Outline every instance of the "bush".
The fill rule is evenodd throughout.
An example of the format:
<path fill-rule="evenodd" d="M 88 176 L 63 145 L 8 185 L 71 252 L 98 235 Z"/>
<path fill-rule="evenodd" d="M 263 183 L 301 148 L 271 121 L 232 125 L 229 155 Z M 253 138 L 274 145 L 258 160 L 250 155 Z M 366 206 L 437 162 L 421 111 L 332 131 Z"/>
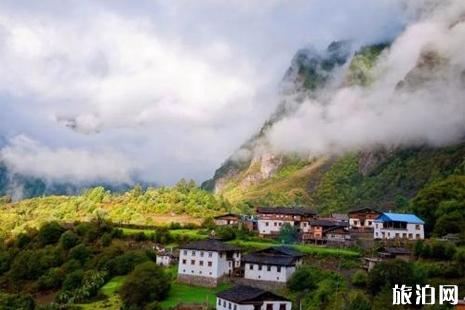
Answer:
<path fill-rule="evenodd" d="M 426 276 L 423 272 L 418 272 L 421 270 L 416 270 L 413 264 L 400 260 L 395 260 L 382 262 L 376 265 L 368 274 L 367 289 L 373 294 L 379 291 L 383 288 L 386 287 L 390 289 L 396 284 L 402 283 L 403 284 L 412 286 L 423 284 Z"/>
<path fill-rule="evenodd" d="M 62 284 L 64 275 L 63 271 L 59 268 L 53 268 L 49 270 L 48 271 L 48 272 L 41 276 L 38 280 L 38 285 L 41 290 L 51 289 L 55 289 L 59 288 Z"/>
<path fill-rule="evenodd" d="M 107 247 L 111 244 L 112 240 L 112 238 L 113 238 L 111 233 L 104 233 L 100 239 L 100 242 L 102 246 Z"/>
<path fill-rule="evenodd" d="M 120 291 L 120 296 L 125 305 L 130 305 L 143 306 L 150 303 L 163 300 L 167 297 L 170 287 L 170 281 L 169 276 L 165 273 L 163 269 L 152 262 L 147 262 L 137 266 L 133 272 L 127 277 Z"/>
<path fill-rule="evenodd" d="M 281 228 L 279 232 L 278 240 L 282 243 L 287 244 L 295 243 L 298 239 L 299 235 L 299 233 L 296 227 L 289 224 L 290 223 L 285 223 Z"/>
<path fill-rule="evenodd" d="M 69 230 L 68 230 L 61 235 L 60 242 L 64 249 L 68 250 L 69 249 L 73 247 L 79 243 L 79 238 L 73 231 Z"/>
<path fill-rule="evenodd" d="M 218 237 L 225 241 L 227 241 L 234 240 L 236 236 L 235 228 L 231 227 L 224 226 L 219 228 L 216 231 Z"/>
<path fill-rule="evenodd" d="M 50 222 L 43 225 L 40 229 L 38 235 L 38 239 L 40 243 L 44 245 L 57 243 L 64 231 L 64 230 L 58 223 L 58 222 L 53 221 L 55 222 Z"/>
<path fill-rule="evenodd" d="M 27 295 L 17 294 L 10 294 L 0 293 L 0 309 L 5 310 L 31 310 L 35 309 L 35 304 L 34 300 L 31 296 Z"/>
<path fill-rule="evenodd" d="M 78 261 L 82 264 L 83 264 L 89 259 L 91 255 L 91 251 L 83 244 L 79 244 L 71 249 L 69 253 L 69 257 L 70 259 L 74 259 Z"/>
<path fill-rule="evenodd" d="M 20 249 L 22 249 L 26 247 L 32 240 L 32 239 L 29 235 L 24 233 L 20 233 L 16 238 L 15 242 L 15 246 Z"/>
<path fill-rule="evenodd" d="M 286 286 L 292 291 L 299 292 L 316 289 L 317 285 L 321 278 L 321 272 L 316 269 L 316 268 L 308 266 L 302 266 L 297 269 L 292 275 L 288 281 Z"/>
<path fill-rule="evenodd" d="M 34 280 L 38 278 L 43 272 L 39 257 L 39 252 L 31 250 L 26 250 L 19 253 L 12 262 L 11 267 L 11 273 L 13 278 L 17 279 L 30 280 Z"/>
<path fill-rule="evenodd" d="M 368 277 L 367 273 L 364 271 L 360 270 L 356 272 L 355 272 L 352 277 L 352 284 L 355 286 L 361 287 L 365 287 L 367 283 Z"/>
<path fill-rule="evenodd" d="M 149 260 L 145 253 L 138 251 L 130 251 L 116 257 L 108 261 L 108 265 L 111 275 L 124 275 L 130 273 L 134 269 L 136 265 L 140 264 Z"/>
<path fill-rule="evenodd" d="M 351 299 L 349 304 L 347 308 L 347 310 L 371 310 L 372 308 L 370 303 L 367 297 L 364 295 L 360 293 L 356 293 Z"/>
<path fill-rule="evenodd" d="M 72 290 L 80 287 L 82 283 L 84 277 L 84 273 L 83 270 L 76 270 L 66 275 L 65 279 L 63 283 L 63 290 Z"/>

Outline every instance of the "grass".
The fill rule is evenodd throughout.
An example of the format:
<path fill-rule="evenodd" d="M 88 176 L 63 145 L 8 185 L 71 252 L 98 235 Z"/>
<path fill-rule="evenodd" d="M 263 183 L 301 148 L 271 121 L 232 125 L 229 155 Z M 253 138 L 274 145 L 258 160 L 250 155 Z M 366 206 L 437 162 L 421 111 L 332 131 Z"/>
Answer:
<path fill-rule="evenodd" d="M 327 256 L 352 257 L 359 257 L 360 253 L 357 250 L 332 248 L 319 246 L 306 244 L 298 244 L 294 245 L 290 245 L 290 247 L 302 252 L 306 254 L 314 255 Z M 238 246 L 243 248 L 254 249 L 263 249 L 275 245 L 280 245 L 277 241 L 273 242 L 267 241 L 268 242 L 260 241 L 250 241 L 235 240 L 228 242 Z"/>
<path fill-rule="evenodd" d="M 180 303 L 199 304 L 208 302 L 209 305 L 214 307 L 216 300 L 216 293 L 232 286 L 229 284 L 221 284 L 216 288 L 208 288 L 191 286 L 175 282 L 172 285 L 168 298 L 160 303 L 161 307 L 164 309 L 169 309 L 179 304 Z"/>
<path fill-rule="evenodd" d="M 111 296 L 115 294 L 116 294 L 119 289 L 123 284 L 124 280 L 125 280 L 126 276 L 117 276 L 113 278 L 103 286 L 100 290 L 101 293 L 107 296 Z"/>
<path fill-rule="evenodd" d="M 203 232 L 205 231 L 201 229 L 173 229 L 169 231 L 171 232 L 170 233 L 173 237 L 186 236 L 190 239 L 194 240 L 203 239 L 207 238 L 209 236 Z M 148 237 L 153 234 L 154 234 L 154 230 L 152 229 L 140 229 L 126 228 L 122 228 L 123 234 L 124 235 L 132 235 L 142 233 Z"/>

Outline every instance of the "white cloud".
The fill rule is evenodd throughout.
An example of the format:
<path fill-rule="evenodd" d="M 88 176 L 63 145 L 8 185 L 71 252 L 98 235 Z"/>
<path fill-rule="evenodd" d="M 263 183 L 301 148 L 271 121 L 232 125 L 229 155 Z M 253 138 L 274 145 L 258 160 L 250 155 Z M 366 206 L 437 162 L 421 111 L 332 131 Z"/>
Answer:
<path fill-rule="evenodd" d="M 148 181 L 171 183 L 182 177 L 192 177 L 200 181 L 210 176 L 215 168 L 259 127 L 273 110 L 277 102 L 274 90 L 297 49 L 311 42 L 321 47 L 336 39 L 352 38 L 367 42 L 388 38 L 396 34 L 404 22 L 401 0 L 387 1 L 357 0 L 341 5 L 340 1 L 298 1 L 291 3 L 276 1 L 235 1 L 227 4 L 214 1 L 143 1 L 139 3 L 91 1 L 41 1 L 41 5 L 30 3 L 23 6 L 9 1 L 0 4 L 0 64 L 2 71 L 0 78 L 0 135 L 11 137 L 26 135 L 33 138 L 49 155 L 63 149 L 82 155 L 81 160 L 94 158 L 80 153 L 101 148 L 123 154 L 126 161 L 140 163 L 135 167 L 125 167 L 123 171 L 131 171 Z M 60 178 L 59 171 L 53 171 L 47 177 Z M 73 172 L 79 167 L 67 167 Z M 63 168 L 63 176 L 69 176 Z"/>
<path fill-rule="evenodd" d="M 109 180 L 120 183 L 134 182 L 132 174 L 137 166 L 137 165 L 123 155 L 119 154 L 113 150 L 103 150 L 93 151 L 82 149 L 78 149 L 62 148 L 52 149 L 41 144 L 25 136 L 16 136 L 10 140 L 8 146 L 0 150 L 0 157 L 6 166 L 12 171 L 25 175 L 30 175 L 50 181 L 75 182 L 98 182 Z"/>

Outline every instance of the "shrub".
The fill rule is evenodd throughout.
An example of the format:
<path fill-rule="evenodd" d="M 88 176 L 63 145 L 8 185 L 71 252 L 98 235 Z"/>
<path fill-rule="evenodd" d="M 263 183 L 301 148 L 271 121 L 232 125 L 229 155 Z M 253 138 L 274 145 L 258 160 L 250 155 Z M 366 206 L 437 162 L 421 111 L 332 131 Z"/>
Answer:
<path fill-rule="evenodd" d="M 371 310 L 372 308 L 370 303 L 367 297 L 360 293 L 356 293 L 351 299 L 346 309 L 349 310 Z"/>
<path fill-rule="evenodd" d="M 138 251 L 130 251 L 116 257 L 108 261 L 108 265 L 111 275 L 124 275 L 129 273 L 133 270 L 136 265 L 140 264 L 149 260 L 145 253 Z"/>
<path fill-rule="evenodd" d="M 39 252 L 31 250 L 26 250 L 19 253 L 12 262 L 11 267 L 11 272 L 12 276 L 16 279 L 33 280 L 37 279 L 43 272 L 39 257 Z"/>
<path fill-rule="evenodd" d="M 352 284 L 355 286 L 361 287 L 365 287 L 367 283 L 368 277 L 367 273 L 364 271 L 360 270 L 356 272 L 355 272 L 352 277 Z"/>
<path fill-rule="evenodd" d="M 64 275 L 63 271 L 59 268 L 53 268 L 49 270 L 48 271 L 48 272 L 41 276 L 38 280 L 38 284 L 39 288 L 43 290 L 46 289 L 55 289 L 59 288 L 62 284 Z"/>
<path fill-rule="evenodd" d="M 61 235 L 60 242 L 64 249 L 69 249 L 73 247 L 79 243 L 79 238 L 73 231 L 69 230 L 68 230 Z"/>
<path fill-rule="evenodd" d="M 367 289 L 374 294 L 379 291 L 384 287 L 392 288 L 396 284 L 402 283 L 402 284 L 414 286 L 417 284 L 423 284 L 426 275 L 418 270 L 415 269 L 413 264 L 400 260 L 394 260 L 378 263 L 368 274 Z"/>
<path fill-rule="evenodd" d="M 15 242 L 15 246 L 20 249 L 22 249 L 26 247 L 32 240 L 32 239 L 29 235 L 24 233 L 20 233 L 16 238 Z"/>
<path fill-rule="evenodd" d="M 91 255 L 91 251 L 83 244 L 79 244 L 71 249 L 69 253 L 69 257 L 70 259 L 74 259 L 78 261 L 82 264 L 83 264 L 89 259 Z"/>
<path fill-rule="evenodd" d="M 236 235 L 235 229 L 232 227 L 228 227 L 225 226 L 218 228 L 216 231 L 218 237 L 225 241 L 227 241 L 235 239 Z"/>
<path fill-rule="evenodd" d="M 112 241 L 112 237 L 113 238 L 111 233 L 104 233 L 100 239 L 100 242 L 102 246 L 106 247 L 110 245 Z"/>
<path fill-rule="evenodd" d="M 10 294 L 0 293 L 0 309 L 9 310 L 31 310 L 35 309 L 35 304 L 34 300 L 31 296 L 27 295 L 17 294 Z"/>
<path fill-rule="evenodd" d="M 282 243 L 288 244 L 296 242 L 298 238 L 299 234 L 297 228 L 293 226 L 288 223 L 285 223 L 281 228 L 279 232 L 278 240 Z"/>
<path fill-rule="evenodd" d="M 38 239 L 40 243 L 44 245 L 57 243 L 61 236 L 64 231 L 64 230 L 58 223 L 58 222 L 53 221 L 55 222 L 50 222 L 43 225 L 40 229 L 38 235 Z"/>
<path fill-rule="evenodd" d="M 125 305 L 132 305 L 143 306 L 147 304 L 165 299 L 167 297 L 170 287 L 170 281 L 169 276 L 165 273 L 163 269 L 152 262 L 147 262 L 137 266 L 133 272 L 127 277 L 120 291 L 120 296 Z"/>
<path fill-rule="evenodd" d="M 287 287 L 292 291 L 297 292 L 301 292 L 307 290 L 312 290 L 316 288 L 319 281 L 321 277 L 321 272 L 316 269 L 316 268 L 308 266 L 302 266 L 297 269 L 292 275 L 290 279 L 289 279 L 287 283 Z"/>
<path fill-rule="evenodd" d="M 63 283 L 63 290 L 72 290 L 80 287 L 82 283 L 84 276 L 84 271 L 79 269 L 68 274 L 67 274 Z"/>

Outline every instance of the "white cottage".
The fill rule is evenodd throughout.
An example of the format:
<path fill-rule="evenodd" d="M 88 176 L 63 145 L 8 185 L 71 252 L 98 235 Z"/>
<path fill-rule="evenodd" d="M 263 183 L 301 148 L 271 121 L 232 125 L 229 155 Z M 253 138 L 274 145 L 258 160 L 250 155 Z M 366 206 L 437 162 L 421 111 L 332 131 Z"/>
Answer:
<path fill-rule="evenodd" d="M 162 266 L 169 266 L 177 263 L 179 258 L 179 251 L 175 250 L 161 250 L 157 252 L 156 257 L 156 264 Z"/>
<path fill-rule="evenodd" d="M 424 239 L 424 221 L 419 218 L 413 214 L 387 213 L 383 213 L 378 216 L 374 222 L 374 239 L 404 239 L 413 240 Z"/>
<path fill-rule="evenodd" d="M 216 309 L 219 310 L 291 310 L 292 304 L 290 300 L 274 294 L 274 293 L 253 287 L 240 285 L 221 292 L 217 294 Z"/>
<path fill-rule="evenodd" d="M 304 254 L 286 247 L 272 247 L 245 255 L 242 260 L 244 267 L 244 278 L 246 279 L 264 281 L 268 281 L 285 283 L 291 276 L 294 272 L 297 266 L 301 265 Z"/>
<path fill-rule="evenodd" d="M 180 253 L 178 271 L 178 281 L 186 283 L 210 287 L 215 287 L 223 276 L 233 275 L 234 271 L 240 269 L 241 259 L 241 255 L 240 248 L 224 243 L 216 239 L 211 239 L 196 241 L 180 247 Z"/>
<path fill-rule="evenodd" d="M 298 232 L 306 232 L 310 230 L 309 220 L 316 217 L 316 212 L 311 209 L 299 207 L 260 207 L 256 209 L 257 215 L 257 230 L 261 236 L 274 236 L 278 235 L 283 225 L 288 224 L 297 228 Z"/>

